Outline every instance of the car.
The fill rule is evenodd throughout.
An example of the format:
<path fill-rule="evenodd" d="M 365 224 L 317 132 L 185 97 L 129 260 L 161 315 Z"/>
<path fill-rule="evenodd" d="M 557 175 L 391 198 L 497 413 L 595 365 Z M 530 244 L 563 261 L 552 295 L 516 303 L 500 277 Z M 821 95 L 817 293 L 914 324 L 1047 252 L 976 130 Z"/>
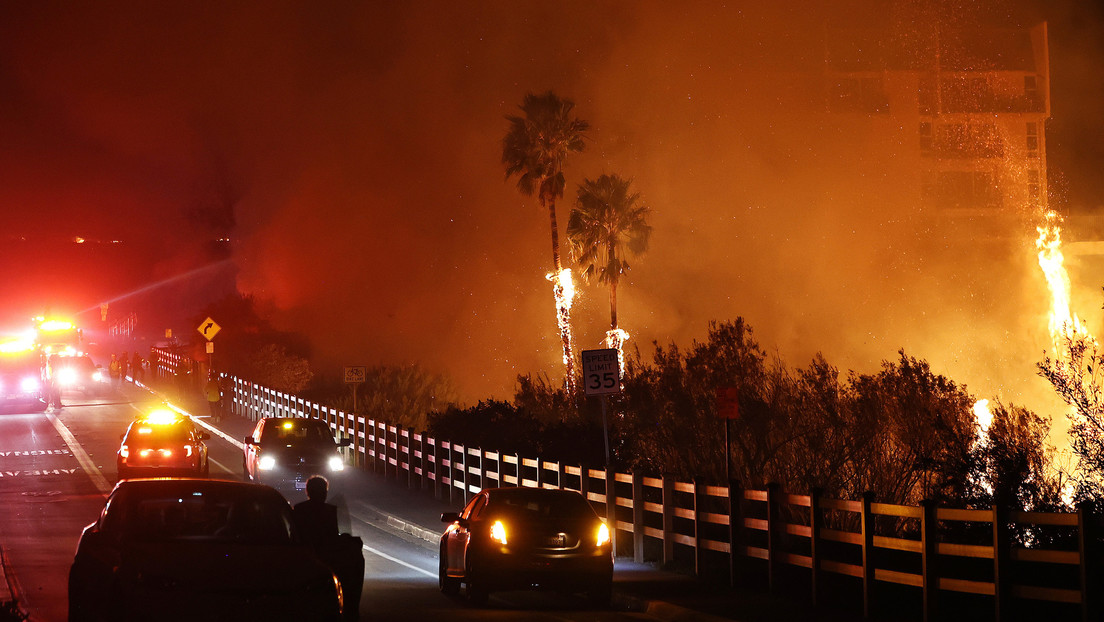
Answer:
<path fill-rule="evenodd" d="M 43 361 L 39 352 L 32 349 L 15 351 L 0 350 L 0 406 L 12 408 L 28 408 L 40 412 L 46 409 L 45 385 L 43 381 Z"/>
<path fill-rule="evenodd" d="M 319 559 L 312 548 L 300 542 L 287 500 L 268 486 L 243 482 L 189 478 L 121 480 L 112 490 L 98 519 L 83 529 L 68 576 L 69 620 L 73 622 L 89 620 L 305 620 L 336 621 L 342 619 L 342 587 L 333 570 Z"/>
<path fill-rule="evenodd" d="M 96 365 L 88 355 L 57 357 L 57 376 L 63 390 L 78 390 L 87 396 L 101 396 L 106 393 L 109 388 L 109 378 L 102 368 Z"/>
<path fill-rule="evenodd" d="M 471 499 L 459 513 L 443 513 L 440 519 L 448 525 L 440 539 L 439 560 L 439 588 L 447 595 L 459 594 L 461 584 L 466 585 L 466 594 L 473 603 L 482 604 L 493 591 L 537 589 L 584 592 L 596 606 L 607 606 L 611 597 L 613 565 L 613 555 L 609 529 L 582 494 L 568 490 L 510 487 L 484 489 Z"/>
<path fill-rule="evenodd" d="M 157 409 L 146 415 L 136 418 L 121 437 L 122 442 L 117 453 L 117 471 L 119 479 L 127 479 L 139 476 L 179 476 L 184 475 L 207 477 L 209 473 L 208 449 L 204 441 L 209 438 L 208 434 L 197 429 L 191 418 L 166 409 Z"/>
<path fill-rule="evenodd" d="M 351 438 L 336 442 L 327 423 L 323 420 L 300 417 L 265 417 L 258 421 L 252 434 L 244 438 L 243 455 L 243 473 L 249 480 L 269 484 L 281 490 L 304 490 L 308 477 L 318 474 L 331 478 L 344 470 L 344 460 L 338 448 L 351 445 Z"/>

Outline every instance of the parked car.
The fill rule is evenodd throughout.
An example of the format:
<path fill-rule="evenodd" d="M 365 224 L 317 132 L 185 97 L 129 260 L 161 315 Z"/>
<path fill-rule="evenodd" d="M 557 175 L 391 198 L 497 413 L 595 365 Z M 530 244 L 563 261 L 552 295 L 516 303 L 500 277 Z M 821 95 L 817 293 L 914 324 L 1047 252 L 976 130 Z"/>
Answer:
<path fill-rule="evenodd" d="M 613 558 L 609 529 L 582 495 L 574 491 L 531 488 L 494 488 L 483 490 L 469 501 L 460 513 L 442 513 L 441 521 L 449 523 L 440 540 L 439 567 L 439 585 L 442 592 L 451 595 L 459 593 L 461 583 L 465 584 L 468 598 L 476 603 L 484 602 L 492 591 L 538 588 L 583 592 L 597 605 L 607 605 L 611 597 Z"/>
<path fill-rule="evenodd" d="M 108 376 L 101 367 L 95 365 L 91 358 L 85 354 L 81 356 L 58 357 L 58 378 L 63 390 L 78 390 L 87 396 L 101 396 L 110 388 Z"/>
<path fill-rule="evenodd" d="M 184 475 L 207 477 L 209 473 L 208 449 L 204 441 L 209 438 L 208 434 L 197 429 L 189 417 L 165 409 L 155 411 L 135 419 L 121 437 L 122 442 L 117 453 L 117 471 L 119 479 L 126 479 L 138 476 L 165 476 Z"/>
<path fill-rule="evenodd" d="M 69 621 L 100 620 L 225 620 L 336 621 L 342 618 L 342 589 L 336 575 L 309 547 L 299 543 L 288 502 L 274 488 L 250 483 L 186 478 L 124 480 L 115 485 L 99 518 L 83 530 L 68 577 Z"/>
<path fill-rule="evenodd" d="M 351 445 L 351 438 L 336 442 L 327 423 L 323 420 L 295 417 L 269 417 L 259 420 L 251 436 L 245 436 L 243 451 L 243 469 L 245 476 L 251 480 L 272 485 L 282 490 L 288 489 L 303 490 L 307 479 L 312 475 L 320 474 L 330 478 L 344 470 L 344 460 L 338 448 Z"/>

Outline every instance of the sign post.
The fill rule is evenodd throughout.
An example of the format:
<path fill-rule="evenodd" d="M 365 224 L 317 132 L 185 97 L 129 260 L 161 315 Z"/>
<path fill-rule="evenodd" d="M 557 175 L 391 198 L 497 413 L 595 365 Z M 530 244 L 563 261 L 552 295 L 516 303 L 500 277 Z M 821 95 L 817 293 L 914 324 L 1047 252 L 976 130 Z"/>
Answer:
<path fill-rule="evenodd" d="M 586 396 L 601 396 L 601 410 L 602 414 L 605 456 L 605 466 L 608 473 L 610 466 L 609 434 L 608 430 L 607 399 L 608 395 L 621 393 L 620 372 L 620 363 L 617 349 L 584 350 L 581 354 L 584 384 L 584 391 Z"/>
<path fill-rule="evenodd" d="M 718 387 L 715 394 L 716 400 L 716 411 L 718 418 L 724 419 L 725 431 L 724 439 L 725 449 L 725 464 L 726 480 L 731 481 L 730 434 L 731 422 L 739 417 L 739 409 L 738 390 L 733 387 Z"/>
<path fill-rule="evenodd" d="M 197 327 L 197 331 L 207 339 L 206 348 L 206 352 L 208 355 L 208 373 L 214 372 L 213 361 L 213 340 L 215 335 L 222 329 L 212 318 L 208 317 Z"/>
<path fill-rule="evenodd" d="M 356 413 L 357 409 L 357 389 L 358 385 L 366 381 L 366 372 L 367 368 L 364 366 L 346 366 L 344 369 L 344 381 L 348 384 L 352 384 L 353 402 L 353 412 Z"/>

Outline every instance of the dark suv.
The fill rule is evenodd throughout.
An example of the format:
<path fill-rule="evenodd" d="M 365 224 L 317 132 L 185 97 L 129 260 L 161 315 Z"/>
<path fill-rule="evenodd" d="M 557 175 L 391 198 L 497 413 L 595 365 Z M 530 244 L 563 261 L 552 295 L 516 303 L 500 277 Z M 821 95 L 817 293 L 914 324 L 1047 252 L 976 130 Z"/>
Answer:
<path fill-rule="evenodd" d="M 244 438 L 243 471 L 247 478 L 282 489 L 304 490 L 306 479 L 316 474 L 331 478 L 344 469 L 344 460 L 337 448 L 351 445 L 351 438 L 336 442 L 327 423 L 321 420 L 295 417 L 268 417 L 260 420 L 255 427 L 253 434 Z"/>

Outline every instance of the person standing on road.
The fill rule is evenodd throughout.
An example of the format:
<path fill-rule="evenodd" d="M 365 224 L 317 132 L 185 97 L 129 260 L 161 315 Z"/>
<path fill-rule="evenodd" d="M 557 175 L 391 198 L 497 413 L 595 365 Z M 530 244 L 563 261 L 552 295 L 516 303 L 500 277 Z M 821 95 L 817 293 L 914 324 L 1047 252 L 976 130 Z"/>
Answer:
<path fill-rule="evenodd" d="M 328 491 L 328 480 L 320 475 L 313 475 L 306 481 L 306 492 L 308 499 L 295 505 L 293 509 L 293 518 L 299 533 L 304 543 L 316 547 L 325 545 L 333 541 L 338 535 L 337 507 L 326 502 Z"/>
<path fill-rule="evenodd" d="M 112 354 L 108 367 L 112 385 L 116 389 L 120 383 L 120 363 L 116 355 Z"/>
<path fill-rule="evenodd" d="M 208 403 L 209 403 L 210 413 L 215 422 L 221 422 L 222 408 L 221 403 L 222 399 L 220 386 L 215 372 L 211 371 L 208 376 L 208 380 L 205 386 L 205 392 Z"/>
<path fill-rule="evenodd" d="M 57 409 L 63 408 L 61 397 L 61 386 L 59 377 L 59 356 L 55 354 L 47 356 L 45 371 L 46 402 L 47 408 L 53 406 Z"/>

